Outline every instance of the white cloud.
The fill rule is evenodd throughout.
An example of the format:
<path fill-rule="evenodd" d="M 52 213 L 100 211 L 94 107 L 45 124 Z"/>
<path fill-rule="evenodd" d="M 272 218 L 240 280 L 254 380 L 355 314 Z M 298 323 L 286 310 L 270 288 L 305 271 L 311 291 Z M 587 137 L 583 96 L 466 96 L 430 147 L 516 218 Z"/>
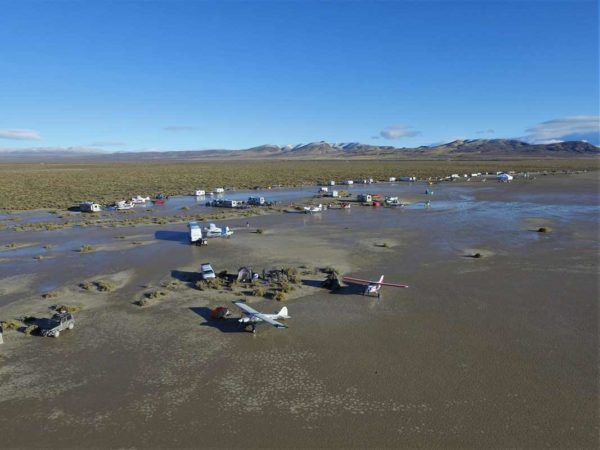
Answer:
<path fill-rule="evenodd" d="M 392 125 L 385 128 L 380 132 L 381 137 L 388 139 L 398 139 L 406 137 L 414 137 L 420 134 L 420 132 L 415 130 L 411 126 L 400 124 L 396 125 Z"/>
<path fill-rule="evenodd" d="M 527 135 L 522 138 L 529 143 L 540 144 L 553 143 L 572 140 L 585 140 L 596 145 L 600 144 L 600 116 L 573 116 L 550 120 L 531 127 L 526 130 Z"/>
<path fill-rule="evenodd" d="M 476 131 L 476 134 L 494 134 L 495 132 L 495 130 L 490 128 L 491 129 L 480 130 Z"/>
<path fill-rule="evenodd" d="M 19 140 L 42 140 L 38 132 L 34 130 L 22 129 L 0 129 L 0 138 L 4 139 Z"/>

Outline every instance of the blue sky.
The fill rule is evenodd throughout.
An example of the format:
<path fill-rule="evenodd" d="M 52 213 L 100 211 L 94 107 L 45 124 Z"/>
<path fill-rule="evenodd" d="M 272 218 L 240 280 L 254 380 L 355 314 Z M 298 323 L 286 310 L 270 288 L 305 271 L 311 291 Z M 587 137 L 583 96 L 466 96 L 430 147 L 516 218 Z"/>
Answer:
<path fill-rule="evenodd" d="M 598 62 L 598 5 L 595 0 L 541 1 L 255 1 L 54 1 L 0 1 L 0 148 L 63 147 L 93 147 L 107 151 L 245 148 L 266 143 L 284 145 L 315 141 L 358 142 L 409 147 L 464 138 L 522 138 L 534 143 L 570 139 L 586 139 L 598 144 L 599 87 Z"/>

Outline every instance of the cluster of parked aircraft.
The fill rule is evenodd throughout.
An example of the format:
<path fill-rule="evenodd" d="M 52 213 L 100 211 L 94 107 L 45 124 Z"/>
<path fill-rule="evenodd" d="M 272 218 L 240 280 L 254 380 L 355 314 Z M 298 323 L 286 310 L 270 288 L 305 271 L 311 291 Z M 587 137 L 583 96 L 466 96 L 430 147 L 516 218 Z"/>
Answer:
<path fill-rule="evenodd" d="M 248 305 L 243 301 L 234 301 L 233 304 L 241 310 L 242 316 L 238 321 L 246 328 L 250 327 L 251 333 L 256 333 L 256 326 L 260 324 L 269 324 L 279 329 L 283 329 L 289 327 L 285 324 L 278 321 L 292 318 L 288 314 L 288 310 L 285 306 L 278 312 L 271 314 L 264 313 L 257 311 Z M 380 298 L 382 285 L 397 288 L 408 288 L 408 285 L 393 283 L 388 283 L 384 282 L 384 275 L 381 275 L 380 279 L 376 281 L 351 277 L 342 277 L 343 281 L 352 284 L 365 285 L 363 295 L 370 296 L 375 296 Z"/>

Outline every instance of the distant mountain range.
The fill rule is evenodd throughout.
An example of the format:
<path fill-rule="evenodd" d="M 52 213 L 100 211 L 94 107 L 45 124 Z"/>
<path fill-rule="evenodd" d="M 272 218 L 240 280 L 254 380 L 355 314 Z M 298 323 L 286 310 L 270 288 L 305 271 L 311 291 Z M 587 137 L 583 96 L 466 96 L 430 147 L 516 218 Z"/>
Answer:
<path fill-rule="evenodd" d="M 83 161 L 141 161 L 212 160 L 234 159 L 239 160 L 268 159 L 445 159 L 537 158 L 553 158 L 593 157 L 600 155 L 600 148 L 589 143 L 580 141 L 573 141 L 548 144 L 529 144 L 518 140 L 500 139 L 458 140 L 441 145 L 412 148 L 398 148 L 391 146 L 380 146 L 357 143 L 329 143 L 324 141 L 292 146 L 264 145 L 242 150 L 210 150 L 127 152 L 104 153 L 91 148 L 58 148 L 12 149 L 0 151 L 0 162 L 19 161 L 29 161 L 52 162 L 72 160 Z"/>

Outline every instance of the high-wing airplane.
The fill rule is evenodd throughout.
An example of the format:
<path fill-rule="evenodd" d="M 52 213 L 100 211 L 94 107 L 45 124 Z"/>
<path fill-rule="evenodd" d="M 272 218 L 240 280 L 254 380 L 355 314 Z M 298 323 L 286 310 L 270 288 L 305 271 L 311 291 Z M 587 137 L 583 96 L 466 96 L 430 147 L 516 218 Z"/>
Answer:
<path fill-rule="evenodd" d="M 278 319 L 287 319 L 291 318 L 288 314 L 287 307 L 284 306 L 279 312 L 272 314 L 261 313 L 255 310 L 242 301 L 234 301 L 233 304 L 241 310 L 243 315 L 238 321 L 246 328 L 250 325 L 252 333 L 256 333 L 256 325 L 262 323 L 267 323 L 277 328 L 287 328 L 288 326 L 275 320 Z"/>
<path fill-rule="evenodd" d="M 375 295 L 379 298 L 381 294 L 380 291 L 382 286 L 388 286 L 400 288 L 406 288 L 410 287 L 407 285 L 392 283 L 384 283 L 384 275 L 381 275 L 380 281 L 374 281 L 344 276 L 342 279 L 346 282 L 360 284 L 365 285 L 365 289 L 362 295 Z"/>

